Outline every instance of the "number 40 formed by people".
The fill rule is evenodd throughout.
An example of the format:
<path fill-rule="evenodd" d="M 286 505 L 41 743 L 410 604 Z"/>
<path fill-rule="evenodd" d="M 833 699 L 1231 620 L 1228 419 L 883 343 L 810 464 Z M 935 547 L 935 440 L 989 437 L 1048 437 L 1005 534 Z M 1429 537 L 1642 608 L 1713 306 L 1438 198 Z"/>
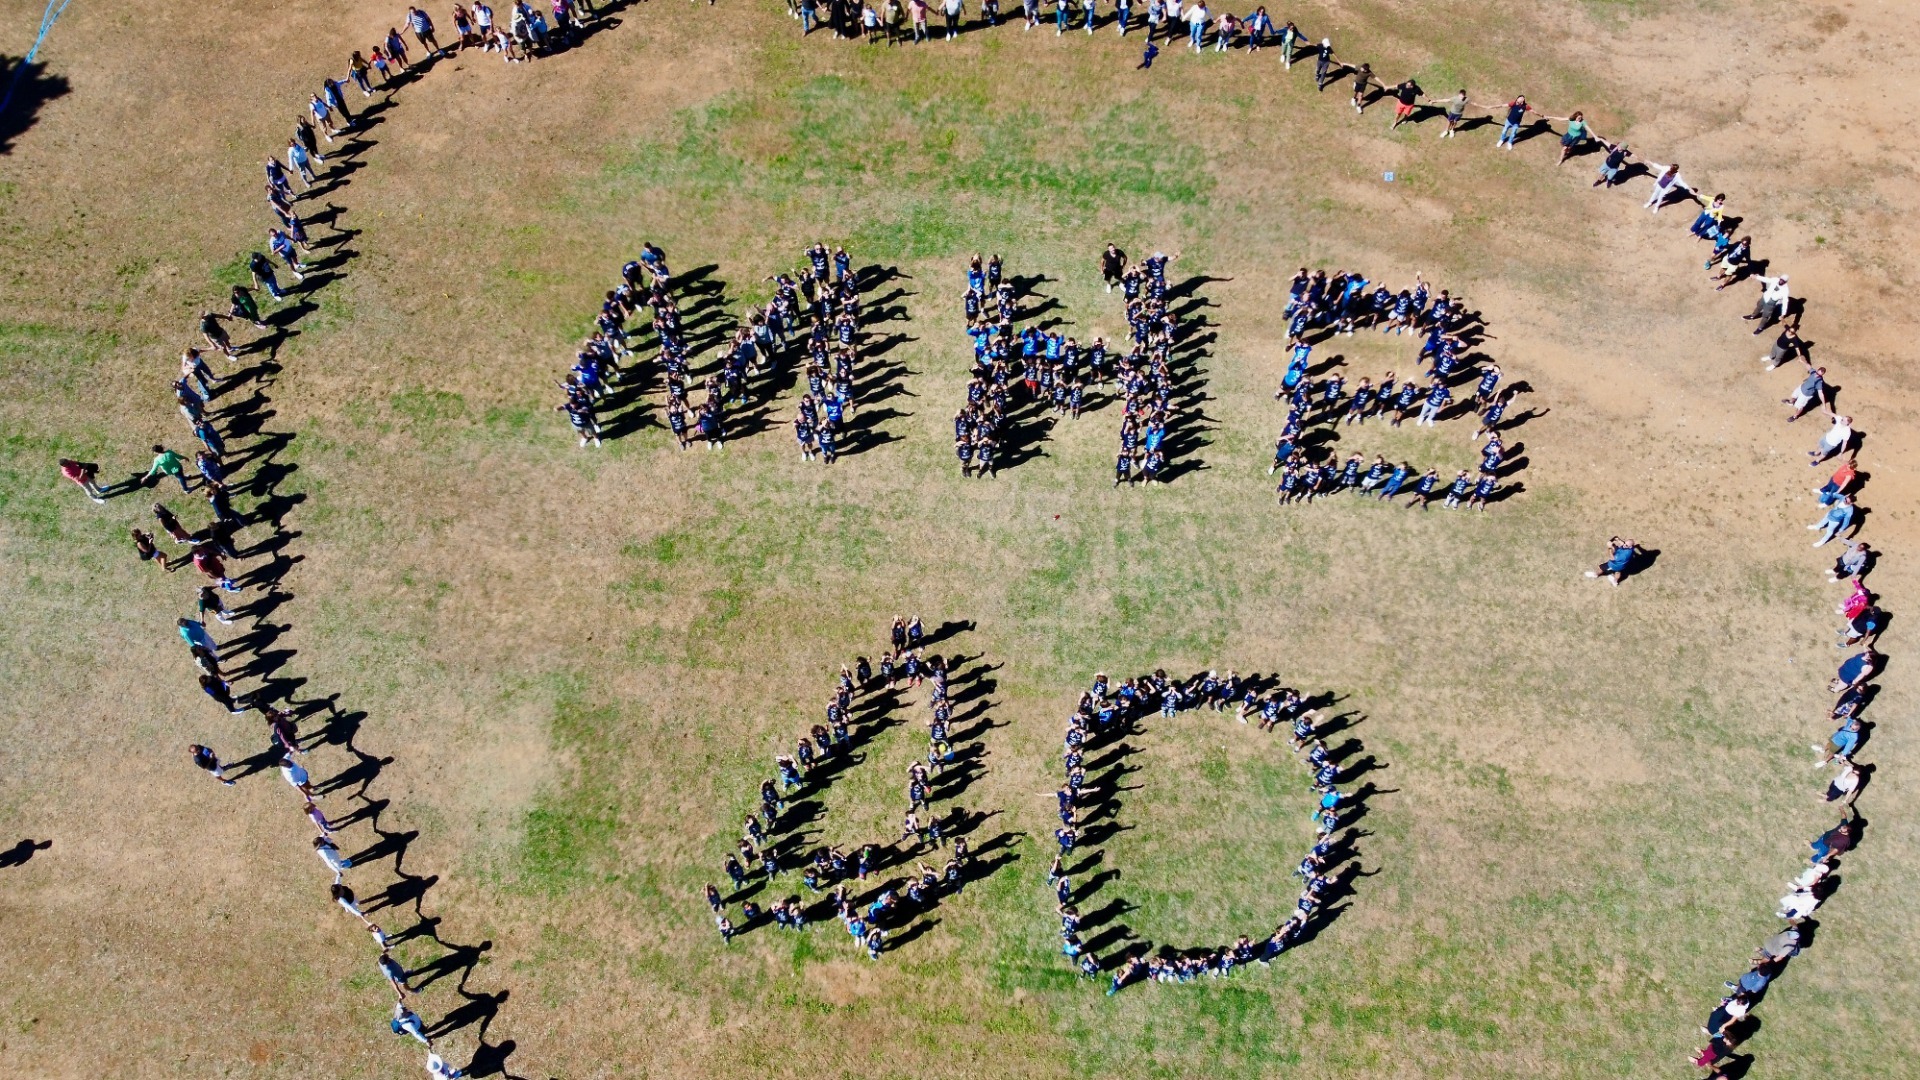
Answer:
<path fill-rule="evenodd" d="M 1112 994 L 1137 980 L 1183 981 L 1263 963 L 1307 941 L 1342 911 L 1358 867 L 1352 825 L 1372 788 L 1352 782 L 1376 766 L 1351 733 L 1359 718 L 1350 713 L 1328 716 L 1333 695 L 1306 697 L 1274 676 L 1209 670 L 1181 678 L 1159 671 L 1120 681 L 1098 672 L 1072 705 L 1063 736 L 1044 900 L 1059 919 L 1059 947 L 1065 963 Z M 927 933 L 940 906 L 961 901 L 968 886 L 1013 863 L 1018 833 L 984 834 L 995 815 L 966 806 L 965 793 L 984 775 L 994 667 L 954 646 L 972 624 L 951 622 L 931 631 L 917 618 L 895 618 L 886 648 L 842 666 L 819 716 L 758 784 L 757 807 L 744 815 L 740 837 L 721 859 L 729 891 L 709 883 L 704 894 L 723 941 L 767 929 L 802 933 L 822 922 L 844 932 L 874 962 Z M 1301 762 L 1311 786 L 1300 811 L 1312 824 L 1312 846 L 1290 871 L 1299 891 L 1291 907 L 1232 941 L 1200 946 L 1157 945 L 1120 921 L 1129 903 L 1103 895 L 1118 877 L 1101 846 L 1119 831 L 1120 786 L 1135 739 L 1156 725 L 1177 725 L 1187 715 L 1211 723 L 1238 723 Z M 827 817 L 826 798 L 839 778 L 868 760 L 878 735 L 915 717 L 925 726 L 925 749 L 900 774 L 899 828 L 844 846 L 809 841 L 803 831 Z"/>

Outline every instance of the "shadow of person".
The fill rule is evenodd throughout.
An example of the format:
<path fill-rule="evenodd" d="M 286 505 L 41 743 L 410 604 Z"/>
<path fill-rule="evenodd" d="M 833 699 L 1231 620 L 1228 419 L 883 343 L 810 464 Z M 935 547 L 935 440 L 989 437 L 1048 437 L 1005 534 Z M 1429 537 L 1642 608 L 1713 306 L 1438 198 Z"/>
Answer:
<path fill-rule="evenodd" d="M 35 125 L 43 105 L 70 92 L 71 86 L 67 77 L 47 74 L 43 62 L 27 63 L 24 58 L 16 59 L 0 52 L 0 155 L 9 154 L 16 138 Z"/>
<path fill-rule="evenodd" d="M 52 840 L 36 841 L 30 838 L 24 838 L 10 848 L 0 853 L 0 868 L 8 868 L 20 866 L 29 861 L 37 851 L 48 849 L 52 846 Z"/>

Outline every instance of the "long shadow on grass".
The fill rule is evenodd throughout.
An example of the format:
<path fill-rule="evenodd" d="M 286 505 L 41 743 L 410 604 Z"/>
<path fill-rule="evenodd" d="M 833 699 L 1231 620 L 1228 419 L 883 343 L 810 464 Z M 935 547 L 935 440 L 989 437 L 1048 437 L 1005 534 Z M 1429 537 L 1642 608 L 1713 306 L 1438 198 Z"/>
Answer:
<path fill-rule="evenodd" d="M 712 893 L 714 914 L 730 940 L 771 925 L 801 933 L 817 922 L 839 919 L 833 930 L 879 930 L 881 952 L 892 952 L 921 938 L 935 924 L 939 907 L 1016 860 L 1019 834 L 1008 830 L 984 837 L 985 828 L 999 812 L 970 810 L 958 801 L 987 771 L 988 750 L 980 738 L 999 725 L 985 715 L 997 685 L 981 656 L 926 656 L 915 674 L 896 668 L 892 678 L 847 679 L 849 691 L 843 712 L 838 688 L 828 714 L 777 763 L 781 775 L 762 782 L 760 811 L 746 815 L 744 834 L 724 862 L 734 887 L 730 894 Z M 847 850 L 822 842 L 817 824 L 826 817 L 826 797 L 839 779 L 867 761 L 867 750 L 882 733 L 907 724 L 915 697 L 928 716 L 927 773 L 900 833 Z M 969 630 L 971 623 L 946 623 L 935 636 L 948 640 Z M 789 875 L 798 876 L 803 892 L 774 896 Z M 902 788 L 912 797 L 913 778 L 902 777 Z M 934 668 L 945 669 L 944 691 Z M 972 703 L 963 716 L 955 713 L 961 703 Z M 910 812 L 917 828 L 905 827 Z"/>
<path fill-rule="evenodd" d="M 1212 323 L 1200 312 L 1214 305 L 1198 293 L 1203 284 L 1226 279 L 1193 276 L 1166 287 L 1156 295 L 1150 282 L 1128 310 L 1132 351 L 1117 364 L 1125 418 L 1133 418 L 1139 426 L 1131 475 L 1116 477 L 1116 483 L 1148 480 L 1144 467 L 1156 448 L 1165 460 L 1154 479 L 1163 484 L 1208 467 L 1198 452 L 1211 443 L 1206 433 L 1211 422 L 1202 408 L 1208 399 L 1203 364 L 1217 335 L 1201 331 Z M 1149 432 L 1155 418 L 1163 427 L 1156 445 Z"/>
<path fill-rule="evenodd" d="M 1113 991 L 1145 979 L 1184 981 L 1199 973 L 1224 974 L 1252 962 L 1268 963 L 1283 951 L 1309 942 L 1345 910 L 1357 879 L 1369 875 L 1358 863 L 1357 841 L 1369 834 L 1353 826 L 1365 816 L 1370 798 L 1383 792 L 1370 780 L 1350 786 L 1383 766 L 1351 732 L 1362 718 L 1350 711 L 1322 721 L 1318 712 L 1335 703 L 1331 694 L 1303 700 L 1272 676 L 1252 675 L 1232 686 L 1205 671 L 1177 684 L 1158 673 L 1127 682 L 1104 699 L 1084 695 L 1066 743 L 1067 785 L 1060 793 L 1059 861 L 1050 876 L 1062 922 L 1063 952 L 1080 958 L 1083 973 L 1109 973 Z M 1313 795 L 1336 794 L 1314 805 L 1319 842 L 1294 873 L 1304 879 L 1300 898 L 1263 942 L 1248 936 L 1215 947 L 1176 946 L 1151 941 L 1125 920 L 1137 908 L 1120 893 L 1124 871 L 1113 865 L 1103 845 L 1131 827 L 1120 819 L 1126 793 L 1140 788 L 1123 782 L 1140 768 L 1128 762 L 1156 718 L 1165 719 L 1169 688 L 1175 690 L 1174 711 L 1209 711 L 1222 722 L 1235 715 L 1320 760 L 1318 766 L 1302 758 L 1310 773 L 1325 769 Z M 1337 734 L 1343 737 L 1331 746 L 1324 741 Z"/>
<path fill-rule="evenodd" d="M 956 456 L 962 461 L 963 474 L 987 478 L 1044 455 L 1040 447 L 1062 415 L 1068 415 L 1072 382 L 1092 375 L 1085 366 L 1067 367 L 1064 360 L 1049 362 L 1042 351 L 1029 356 L 1015 324 L 1022 319 L 1033 320 L 1062 306 L 1057 298 L 1043 294 L 1038 287 L 1049 280 L 1042 275 L 1007 277 L 1008 300 L 1000 307 L 988 353 L 976 355 L 970 373 L 966 402 L 955 419 Z M 1063 323 L 1057 319 L 1034 323 L 1034 330 L 1046 331 Z M 980 454 L 983 438 L 994 446 L 989 458 Z"/>
<path fill-rule="evenodd" d="M 467 1070 L 471 1076 L 512 1075 L 507 1066 L 514 1042 L 489 1043 L 487 1030 L 509 993 L 477 991 L 468 986 L 491 942 L 468 944 L 447 936 L 426 903 L 439 877 L 415 873 L 405 861 L 418 832 L 384 825 L 392 800 L 376 792 L 385 768 L 395 760 L 364 748 L 361 728 L 368 714 L 341 706 L 339 694 L 322 694 L 286 671 L 298 650 L 274 647 L 293 627 L 268 623 L 293 596 L 283 588 L 285 574 L 304 559 L 288 550 L 299 534 L 285 520 L 307 497 L 285 489 L 300 467 L 287 461 L 297 436 L 269 429 L 271 394 L 282 371 L 276 355 L 299 321 L 318 308 L 309 295 L 340 280 L 356 252 L 333 243 L 324 273 L 309 276 L 295 302 L 262 315 L 269 329 L 237 350 L 250 366 L 226 374 L 217 392 L 248 387 L 248 397 L 224 404 L 207 417 L 222 479 L 198 476 L 195 491 L 206 498 L 214 519 L 188 542 L 224 559 L 236 591 L 214 591 L 226 613 L 219 623 L 244 627 L 216 650 L 226 686 L 246 680 L 254 685 L 231 689 L 239 711 L 256 712 L 269 722 L 252 735 L 265 745 L 257 754 L 228 764 L 229 776 L 237 781 L 271 773 L 284 762 L 296 762 L 310 774 L 303 792 L 314 800 L 350 865 L 344 874 L 342 904 L 357 910 L 377 948 L 391 952 L 403 971 L 402 985 L 422 1012 L 422 993 L 439 984 L 454 986 L 462 1001 L 426 1025 L 437 1040 L 471 1028 L 475 1048 Z M 294 203 L 297 210 L 349 183 L 353 163 L 335 167 Z M 352 234 L 337 223 L 343 211 L 332 205 L 307 223 L 327 222 L 337 237 Z M 389 100 L 359 113 L 358 131 L 377 126 Z M 146 485 L 136 479 L 119 486 L 130 492 Z"/>

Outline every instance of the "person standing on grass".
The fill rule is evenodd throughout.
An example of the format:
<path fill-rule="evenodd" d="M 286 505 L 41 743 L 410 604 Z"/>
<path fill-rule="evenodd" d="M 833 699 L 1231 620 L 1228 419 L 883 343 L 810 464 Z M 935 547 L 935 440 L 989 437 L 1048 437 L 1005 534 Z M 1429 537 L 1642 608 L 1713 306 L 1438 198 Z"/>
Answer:
<path fill-rule="evenodd" d="M 1580 151 L 1591 137 L 1591 133 L 1582 111 L 1576 110 L 1566 120 L 1566 129 L 1561 138 L 1561 154 L 1555 166 L 1562 165 L 1576 153 Z"/>
<path fill-rule="evenodd" d="M 1849 658 L 1840 665 L 1835 679 L 1830 686 L 1831 690 L 1836 693 L 1862 684 L 1875 673 L 1881 655 L 1868 645 L 1861 653 Z"/>
<path fill-rule="evenodd" d="M 396 1001 L 389 1028 L 396 1034 L 410 1035 L 423 1045 L 431 1048 L 432 1044 L 426 1033 L 422 1019 L 402 1001 Z"/>
<path fill-rule="evenodd" d="M 1497 486 L 1497 477 L 1492 474 L 1480 476 L 1475 483 L 1472 495 L 1467 502 L 1467 508 L 1484 511 Z"/>
<path fill-rule="evenodd" d="M 1712 270 L 1717 263 L 1721 268 L 1713 279 L 1716 291 L 1721 291 L 1745 278 L 1754 268 L 1751 258 L 1752 240 L 1750 234 L 1717 249 L 1703 264 L 1703 269 Z"/>
<path fill-rule="evenodd" d="M 1481 417 L 1481 424 L 1469 439 L 1476 444 L 1485 435 L 1496 435 L 1505 412 L 1515 393 L 1510 387 L 1486 405 Z"/>
<path fill-rule="evenodd" d="M 1602 141 L 1602 145 L 1606 147 L 1606 153 L 1598 169 L 1598 178 L 1589 186 L 1610 188 L 1615 185 L 1627 161 L 1632 155 L 1631 149 L 1624 141 L 1619 143 L 1607 143 Z"/>
<path fill-rule="evenodd" d="M 345 870 L 352 868 L 352 860 L 344 856 L 327 836 L 318 836 L 313 839 L 313 848 L 318 858 L 333 872 L 335 883 L 339 883 Z"/>
<path fill-rule="evenodd" d="M 336 881 L 330 888 L 330 896 L 344 911 L 362 922 L 363 926 L 371 926 L 371 924 L 358 904 L 356 895 L 353 890 L 342 882 Z"/>
<path fill-rule="evenodd" d="M 303 190 L 309 190 L 318 182 L 311 166 L 315 157 L 295 138 L 289 140 L 286 152 L 288 166 L 298 174 L 305 186 Z"/>
<path fill-rule="evenodd" d="M 371 66 L 359 50 L 355 50 L 352 54 L 349 61 L 349 73 L 352 80 L 362 91 L 364 97 L 371 97 L 372 89 L 369 71 Z"/>
<path fill-rule="evenodd" d="M 316 828 L 321 837 L 331 837 L 333 833 L 333 827 L 315 802 L 309 798 L 304 803 L 303 811 Z"/>
<path fill-rule="evenodd" d="M 1405 462 L 1394 465 L 1390 474 L 1379 489 L 1378 499 L 1391 502 L 1398 494 L 1405 483 L 1410 473 L 1410 468 Z"/>
<path fill-rule="evenodd" d="M 1351 103 L 1357 115 L 1363 113 L 1369 92 L 1375 80 L 1369 63 L 1362 63 L 1353 75 Z"/>
<path fill-rule="evenodd" d="M 1534 112 L 1524 95 L 1518 95 L 1506 104 L 1503 125 L 1496 148 L 1508 150 L 1513 149 L 1528 114 Z"/>
<path fill-rule="evenodd" d="M 1856 540 L 1851 543 L 1828 572 L 1828 580 L 1833 581 L 1857 579 L 1866 571 L 1871 554 L 1871 550 L 1865 542 Z"/>
<path fill-rule="evenodd" d="M 1850 717 L 1830 737 L 1825 747 L 1813 744 L 1809 748 L 1822 755 L 1813 765 L 1816 769 L 1837 761 L 1844 766 L 1852 767 L 1851 755 L 1856 751 L 1861 737 L 1862 725 L 1858 717 Z"/>
<path fill-rule="evenodd" d="M 1789 280 L 1787 275 L 1782 274 L 1774 277 L 1758 276 L 1754 279 L 1760 284 L 1762 291 L 1751 314 L 1742 318 L 1748 321 L 1757 321 L 1758 324 L 1752 333 L 1756 336 L 1762 333 L 1787 314 L 1790 302 Z"/>
<path fill-rule="evenodd" d="M 376 961 L 376 965 L 382 976 L 388 980 L 396 995 L 396 1000 L 404 1001 L 406 993 L 412 989 L 408 986 L 405 969 L 386 949 L 382 949 Z"/>
<path fill-rule="evenodd" d="M 203 672 L 198 678 L 199 685 L 206 694 L 231 714 L 239 714 L 247 711 L 238 704 L 232 694 L 230 685 L 223 679 Z"/>
<path fill-rule="evenodd" d="M 1824 408 L 1831 408 L 1830 392 L 1824 380 L 1825 367 L 1816 367 L 1809 371 L 1792 396 L 1780 401 L 1790 406 L 1789 424 L 1798 420 L 1812 405 L 1817 404 Z"/>
<path fill-rule="evenodd" d="M 1761 358 L 1761 362 L 1771 371 L 1797 357 L 1805 361 L 1807 357 L 1805 345 L 1798 336 L 1796 323 L 1790 321 L 1782 324 L 1781 331 L 1768 353 Z"/>
<path fill-rule="evenodd" d="M 218 643 L 213 639 L 203 623 L 190 618 L 183 617 L 177 620 L 177 629 L 180 636 L 189 647 L 200 646 L 217 655 L 219 648 Z"/>
<path fill-rule="evenodd" d="M 1437 469 L 1429 468 L 1416 484 L 1414 492 L 1410 495 L 1408 504 L 1409 508 L 1427 509 L 1440 480 Z"/>
<path fill-rule="evenodd" d="M 1823 435 L 1813 451 L 1809 451 L 1809 465 L 1815 467 L 1848 447 L 1852 439 L 1851 417 L 1837 415 L 1830 413 L 1834 422 Z"/>
<path fill-rule="evenodd" d="M 349 131 L 355 126 L 355 121 L 349 109 L 344 85 L 338 79 L 328 76 L 322 79 L 322 98 L 331 109 L 337 112 L 343 121 L 342 131 Z"/>
<path fill-rule="evenodd" d="M 265 289 L 277 301 L 285 301 L 287 294 L 278 284 L 275 270 L 265 254 L 255 251 L 249 255 L 248 268 L 255 287 Z"/>
<path fill-rule="evenodd" d="M 265 160 L 265 169 L 266 183 L 270 201 L 275 201 L 277 206 L 280 199 L 291 205 L 294 195 L 285 168 L 276 157 L 269 155 Z"/>
<path fill-rule="evenodd" d="M 97 483 L 99 468 L 97 464 L 70 459 L 62 458 L 57 462 L 63 477 L 79 486 L 94 503 L 104 503 L 105 498 Z"/>
<path fill-rule="evenodd" d="M 239 587 L 226 575 L 224 566 L 219 557 L 210 545 L 202 544 L 194 548 L 189 558 L 196 569 L 225 591 L 232 592 L 239 591 Z"/>
<path fill-rule="evenodd" d="M 1323 92 L 1325 87 L 1331 80 L 1334 63 L 1330 38 L 1323 38 L 1315 50 L 1315 69 L 1316 91 Z"/>
<path fill-rule="evenodd" d="M 1206 6 L 1205 0 L 1196 0 L 1193 4 L 1185 9 L 1183 17 L 1188 27 L 1190 48 L 1197 53 L 1203 51 L 1203 41 L 1206 27 L 1211 20 L 1211 13 Z"/>
<path fill-rule="evenodd" d="M 1863 770 L 1851 760 L 1847 760 L 1841 772 L 1831 780 L 1821 800 L 1828 803 L 1842 802 L 1845 807 L 1852 809 L 1864 780 Z M 1857 725 L 1857 721 L 1852 721 L 1851 724 Z"/>
<path fill-rule="evenodd" d="M 1648 163 L 1647 167 L 1656 177 L 1652 191 L 1644 207 L 1656 214 L 1676 193 L 1685 192 L 1692 197 L 1692 188 L 1679 173 L 1679 164 L 1663 165 Z"/>
<path fill-rule="evenodd" d="M 1848 493 L 1857 477 L 1856 455 L 1852 452 L 1848 452 L 1835 472 L 1823 486 L 1813 491 L 1820 505 L 1827 506 L 1832 504 Z"/>
<path fill-rule="evenodd" d="M 1442 380 L 1435 379 L 1431 384 L 1415 426 L 1434 426 L 1438 418 L 1445 410 L 1451 402 L 1451 391 Z"/>
<path fill-rule="evenodd" d="M 236 358 L 238 353 L 222 323 L 230 317 L 209 311 L 201 314 L 198 324 L 198 328 L 208 347 L 220 352 L 230 359 Z"/>
<path fill-rule="evenodd" d="M 423 11 L 415 7 L 408 7 L 406 18 L 410 29 L 418 42 L 429 58 L 437 58 L 443 53 L 437 43 L 434 25 L 430 17 Z"/>
<path fill-rule="evenodd" d="M 179 483 L 183 492 L 191 492 L 185 471 L 185 458 L 161 444 L 154 444 L 151 449 L 155 455 L 148 471 L 142 478 L 143 483 L 155 481 L 158 476 L 165 475 L 175 478 Z"/>
<path fill-rule="evenodd" d="M 1389 92 L 1396 102 L 1394 119 L 1389 130 L 1395 130 L 1413 116 L 1420 100 L 1420 89 L 1413 80 L 1408 79 L 1392 88 Z"/>
<path fill-rule="evenodd" d="M 1618 586 L 1630 570 L 1635 559 L 1641 550 L 1635 540 L 1614 536 L 1609 540 L 1610 552 L 1609 557 L 1595 569 L 1586 571 L 1585 576 L 1589 578 L 1607 578 L 1613 585 Z"/>
<path fill-rule="evenodd" d="M 1690 233 L 1697 238 L 1714 240 L 1718 243 L 1722 235 L 1720 224 L 1725 212 L 1726 194 L 1718 193 L 1699 213 L 1689 229 Z"/>
<path fill-rule="evenodd" d="M 909 9 L 912 17 L 914 40 L 915 44 L 922 43 L 928 40 L 928 19 L 929 7 L 928 0 L 908 0 Z"/>
<path fill-rule="evenodd" d="M 297 281 L 304 281 L 305 266 L 299 259 L 294 243 L 286 233 L 278 229 L 268 229 L 269 251 L 281 258 Z"/>
<path fill-rule="evenodd" d="M 409 71 L 411 66 L 405 41 L 398 28 L 390 27 L 384 43 L 387 56 L 403 71 Z"/>
<path fill-rule="evenodd" d="M 236 284 L 231 288 L 229 317 L 246 321 L 259 330 L 266 331 L 272 329 L 261 318 L 256 299 L 246 286 Z"/>
<path fill-rule="evenodd" d="M 313 138 L 314 125 L 318 126 L 321 134 L 330 145 L 341 132 L 332 122 L 332 109 L 319 93 L 310 95 L 308 110 L 314 121 L 311 125 L 303 118 L 296 122 L 295 140 L 307 151 L 313 161 L 324 165 L 325 159 L 319 152 Z"/>
<path fill-rule="evenodd" d="M 1822 535 L 1811 545 L 1817 548 L 1824 545 L 1851 527 L 1854 519 L 1854 503 L 1851 496 L 1842 495 L 1826 512 L 1821 520 L 1806 527 L 1811 531 L 1819 531 Z"/>
<path fill-rule="evenodd" d="M 964 0 L 942 0 L 942 9 L 945 20 L 946 40 L 953 40 L 961 31 L 964 8 Z"/>
<path fill-rule="evenodd" d="M 137 528 L 132 528 L 130 533 L 138 558 L 143 562 L 154 562 L 167 572 L 172 572 L 178 568 L 180 562 L 171 560 L 159 549 L 151 535 Z"/>
<path fill-rule="evenodd" d="M 209 748 L 199 744 L 191 744 L 189 748 L 190 756 L 195 766 L 206 772 L 214 779 L 226 786 L 233 786 L 235 781 L 225 776 L 224 767 L 215 753 Z"/>

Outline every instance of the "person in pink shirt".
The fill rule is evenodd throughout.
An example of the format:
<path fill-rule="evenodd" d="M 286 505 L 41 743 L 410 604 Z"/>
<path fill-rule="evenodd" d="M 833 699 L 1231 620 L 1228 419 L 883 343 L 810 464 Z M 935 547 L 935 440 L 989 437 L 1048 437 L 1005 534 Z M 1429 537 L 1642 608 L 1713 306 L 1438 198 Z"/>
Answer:
<path fill-rule="evenodd" d="M 79 486 L 96 503 L 104 503 L 105 497 L 97 483 L 98 468 L 97 464 L 62 458 L 58 463 L 63 477 Z"/>

